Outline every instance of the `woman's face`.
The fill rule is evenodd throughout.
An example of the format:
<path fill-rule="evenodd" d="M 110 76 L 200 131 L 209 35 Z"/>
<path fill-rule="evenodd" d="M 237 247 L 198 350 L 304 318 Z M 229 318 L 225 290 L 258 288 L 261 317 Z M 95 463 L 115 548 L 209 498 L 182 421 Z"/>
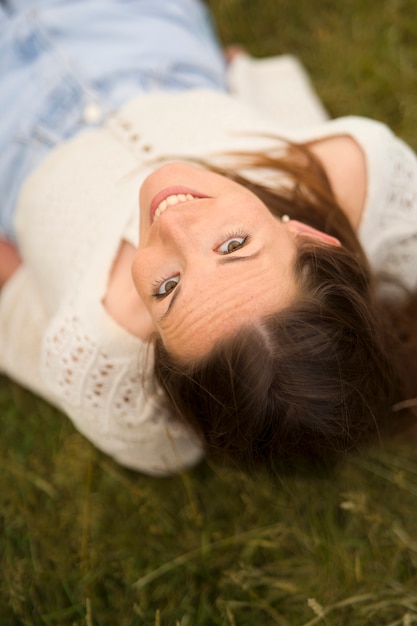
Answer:
<path fill-rule="evenodd" d="M 153 172 L 144 182 L 140 191 L 140 243 L 133 262 L 132 271 L 135 286 L 150 314 L 155 327 L 168 351 L 185 359 L 193 359 L 203 355 L 219 340 L 231 334 L 244 324 L 253 322 L 267 314 L 284 308 L 295 297 L 296 285 L 293 270 L 296 249 L 293 229 L 275 218 L 258 198 L 244 187 L 222 176 L 186 163 L 170 163 Z"/>

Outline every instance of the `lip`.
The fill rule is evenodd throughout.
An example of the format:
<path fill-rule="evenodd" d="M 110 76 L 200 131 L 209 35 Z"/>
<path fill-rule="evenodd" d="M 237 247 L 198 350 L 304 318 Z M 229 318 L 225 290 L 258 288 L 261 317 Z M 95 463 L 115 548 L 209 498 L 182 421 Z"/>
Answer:
<path fill-rule="evenodd" d="M 209 197 L 193 189 L 178 185 L 165 188 L 158 192 L 153 198 L 150 204 L 150 216 L 151 224 L 154 220 L 154 217 L 156 210 L 162 201 L 166 199 L 169 195 L 176 195 L 183 194 L 185 195 L 190 194 L 197 198 L 202 199 Z"/>

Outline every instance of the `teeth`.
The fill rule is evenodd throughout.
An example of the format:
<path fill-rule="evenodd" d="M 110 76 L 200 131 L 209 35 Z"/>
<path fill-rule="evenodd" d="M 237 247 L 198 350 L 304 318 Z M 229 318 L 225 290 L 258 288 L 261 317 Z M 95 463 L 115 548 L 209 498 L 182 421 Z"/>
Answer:
<path fill-rule="evenodd" d="M 154 214 L 154 219 L 156 219 L 170 206 L 174 206 L 178 204 L 186 202 L 197 198 L 190 194 L 178 194 L 176 195 L 170 195 L 160 203 L 156 210 Z"/>

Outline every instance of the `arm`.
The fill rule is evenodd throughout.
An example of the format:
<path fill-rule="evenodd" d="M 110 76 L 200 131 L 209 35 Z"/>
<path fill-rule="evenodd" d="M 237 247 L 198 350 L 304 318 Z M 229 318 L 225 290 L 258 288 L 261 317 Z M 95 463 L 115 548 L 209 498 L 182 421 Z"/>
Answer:
<path fill-rule="evenodd" d="M 150 398 L 142 386 L 126 400 L 126 384 L 130 389 L 132 377 L 139 381 L 136 356 L 132 361 L 132 369 L 126 371 L 123 362 L 117 372 L 118 385 L 112 384 L 107 389 L 115 396 L 122 399 L 118 410 L 117 398 L 111 403 L 106 397 L 103 405 L 94 406 L 88 399 L 85 390 L 86 377 L 78 377 L 79 383 L 68 397 L 64 397 L 60 383 L 65 374 L 66 366 L 63 358 L 72 354 L 68 350 L 73 328 L 71 324 L 61 327 L 59 315 L 55 325 L 44 308 L 40 293 L 27 266 L 23 264 L 0 293 L 0 372 L 42 397 L 67 414 L 76 428 L 96 446 L 124 466 L 151 475 L 162 475 L 177 472 L 181 469 L 195 464 L 202 456 L 201 447 L 192 435 L 179 424 L 173 422 L 154 397 Z M 42 345 L 48 337 L 55 350 L 48 361 L 41 362 Z M 99 364 L 89 355 L 88 361 L 92 371 L 100 370 Z M 61 329 L 58 342 L 55 329 Z"/>
<path fill-rule="evenodd" d="M 21 263 L 21 259 L 15 247 L 6 239 L 0 238 L 0 288 L 4 286 L 7 281 L 14 273 Z"/>
<path fill-rule="evenodd" d="M 225 56 L 228 63 L 227 75 L 229 90 L 235 95 L 267 116 L 270 120 L 274 120 L 282 131 L 294 129 L 300 129 L 321 123 L 328 119 L 328 115 L 315 90 L 306 71 L 297 58 L 291 55 L 284 55 L 262 58 L 264 59 L 253 58 L 237 46 L 231 46 L 225 50 Z"/>
<path fill-rule="evenodd" d="M 0 291 L 0 373 L 6 375 L 20 384 L 46 399 L 51 400 L 50 394 L 40 376 L 39 363 L 41 344 L 48 323 L 41 297 L 32 276 L 25 265 L 21 265 Z"/>

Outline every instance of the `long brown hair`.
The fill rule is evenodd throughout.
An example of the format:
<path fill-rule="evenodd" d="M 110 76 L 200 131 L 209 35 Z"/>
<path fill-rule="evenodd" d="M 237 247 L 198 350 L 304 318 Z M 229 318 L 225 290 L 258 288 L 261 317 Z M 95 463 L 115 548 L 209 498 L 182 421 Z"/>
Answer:
<path fill-rule="evenodd" d="M 297 467 L 326 467 L 339 457 L 376 438 L 399 430 L 409 418 L 405 410 L 393 412 L 392 406 L 402 407 L 401 400 L 417 394 L 416 355 L 416 325 L 410 330 L 413 305 L 411 299 L 404 304 L 382 303 L 375 296 L 376 284 L 363 251 L 350 223 L 338 204 L 321 164 L 310 152 L 307 145 L 298 146 L 290 145 L 287 156 L 275 153 L 238 155 L 242 167 L 275 172 L 279 181 L 285 172 L 287 184 L 260 184 L 233 171 L 212 168 L 244 185 L 256 194 L 278 218 L 285 214 L 338 238 L 343 246 L 338 248 L 300 239 L 295 267 L 300 296 L 287 308 L 242 328 L 232 337 L 218 343 L 204 358 L 192 363 L 185 363 L 169 354 L 159 338 L 155 343 L 155 377 L 166 393 L 175 415 L 190 425 L 200 438 L 209 456 L 247 468 L 256 467 L 285 470 Z"/>

